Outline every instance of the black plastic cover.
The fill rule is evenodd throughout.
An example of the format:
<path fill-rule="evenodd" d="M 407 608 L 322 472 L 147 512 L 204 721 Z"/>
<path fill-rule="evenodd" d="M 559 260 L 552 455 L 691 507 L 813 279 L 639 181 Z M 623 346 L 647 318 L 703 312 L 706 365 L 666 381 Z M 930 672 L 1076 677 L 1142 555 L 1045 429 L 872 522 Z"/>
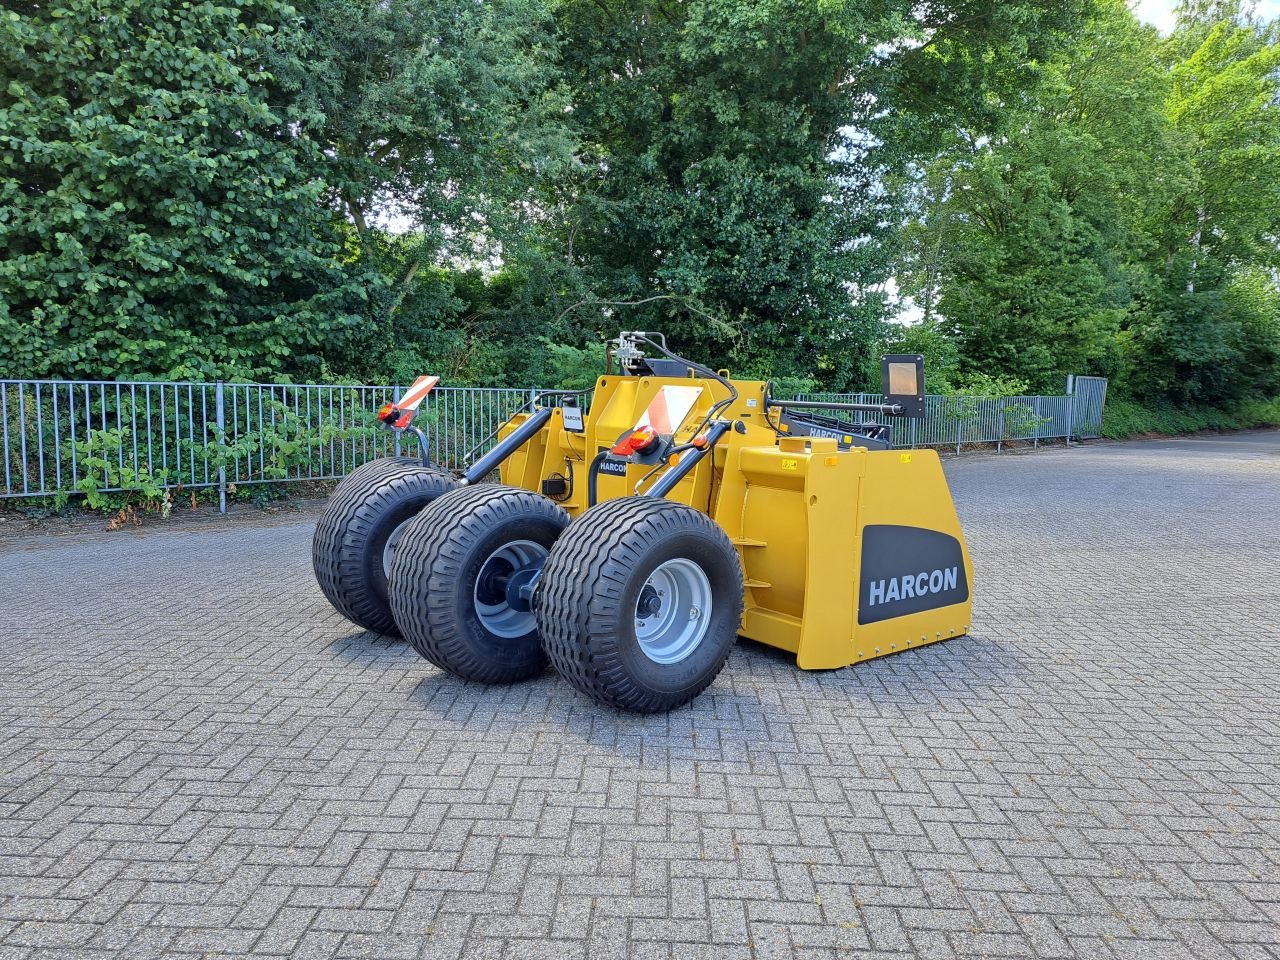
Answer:
<path fill-rule="evenodd" d="M 924 361 L 922 355 L 887 355 L 882 358 L 882 379 L 885 402 L 898 405 L 901 409 L 896 415 L 911 419 L 923 419 L 925 415 L 925 402 Z"/>

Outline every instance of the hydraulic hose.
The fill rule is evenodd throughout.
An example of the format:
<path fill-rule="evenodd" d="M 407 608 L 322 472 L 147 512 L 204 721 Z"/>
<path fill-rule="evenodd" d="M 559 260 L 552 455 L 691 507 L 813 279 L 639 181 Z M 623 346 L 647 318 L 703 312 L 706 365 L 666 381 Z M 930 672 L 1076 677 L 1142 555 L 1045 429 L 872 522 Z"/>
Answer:
<path fill-rule="evenodd" d="M 597 479 L 600 467 L 608 455 L 608 450 L 601 450 L 592 460 L 588 468 L 587 487 L 587 504 L 588 508 L 595 506 L 597 502 Z"/>
<path fill-rule="evenodd" d="M 738 391 L 731 381 L 706 366 L 679 356 L 668 349 L 665 344 L 665 338 L 659 333 L 638 332 L 635 336 L 657 349 L 669 359 L 685 365 L 706 377 L 718 381 L 727 389 L 729 396 L 713 405 L 695 431 L 695 435 L 705 431 L 722 410 L 732 405 L 738 399 Z M 658 342 L 654 337 L 661 337 L 663 342 Z"/>

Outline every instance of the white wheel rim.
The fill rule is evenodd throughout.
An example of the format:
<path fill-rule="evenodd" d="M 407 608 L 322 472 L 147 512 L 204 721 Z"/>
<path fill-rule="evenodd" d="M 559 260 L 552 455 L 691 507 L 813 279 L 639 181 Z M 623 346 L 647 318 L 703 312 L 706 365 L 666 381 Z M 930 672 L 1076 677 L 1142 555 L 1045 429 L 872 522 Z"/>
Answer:
<path fill-rule="evenodd" d="M 415 517 L 411 516 L 402 522 L 393 529 L 384 546 L 382 553 L 382 566 L 384 577 L 389 578 L 395 549 L 402 538 L 407 528 Z"/>
<path fill-rule="evenodd" d="M 513 571 L 518 571 L 546 561 L 550 549 L 532 541 L 519 540 L 506 543 L 489 555 L 481 565 L 473 590 L 473 603 L 478 618 L 483 626 L 494 635 L 505 638 L 514 638 L 524 636 L 536 629 L 536 617 L 532 610 L 518 610 L 505 601 L 491 604 L 481 601 L 480 588 L 495 565 L 510 565 Z"/>
<path fill-rule="evenodd" d="M 658 566 L 646 581 L 637 600 L 635 616 L 635 630 L 641 651 L 651 661 L 661 664 L 673 664 L 684 660 L 696 650 L 708 632 L 712 610 L 712 590 L 707 576 L 699 565 L 685 558 L 674 558 Z"/>

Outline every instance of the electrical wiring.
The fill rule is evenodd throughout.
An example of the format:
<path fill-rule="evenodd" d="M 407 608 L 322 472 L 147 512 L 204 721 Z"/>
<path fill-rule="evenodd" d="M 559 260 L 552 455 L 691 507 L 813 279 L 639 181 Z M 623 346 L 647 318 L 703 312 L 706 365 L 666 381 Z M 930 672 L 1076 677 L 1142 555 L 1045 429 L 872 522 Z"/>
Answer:
<path fill-rule="evenodd" d="M 638 333 L 636 338 L 654 347 L 669 359 L 686 366 L 722 384 L 729 392 L 730 395 L 713 405 L 694 432 L 695 436 L 701 433 L 718 415 L 724 409 L 732 405 L 738 398 L 738 391 L 731 381 L 704 365 L 691 361 L 672 352 L 665 346 L 665 335 L 649 333 Z M 661 343 L 653 339 L 655 335 L 663 338 Z"/>

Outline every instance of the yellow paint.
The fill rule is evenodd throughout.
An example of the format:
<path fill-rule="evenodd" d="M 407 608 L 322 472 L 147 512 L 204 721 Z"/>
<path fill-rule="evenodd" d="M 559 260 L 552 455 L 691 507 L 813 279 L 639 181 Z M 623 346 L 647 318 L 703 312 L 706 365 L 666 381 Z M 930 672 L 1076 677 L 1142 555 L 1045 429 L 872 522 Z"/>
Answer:
<path fill-rule="evenodd" d="M 722 438 L 712 455 L 702 460 L 668 497 L 707 511 L 728 533 L 739 555 L 744 575 L 744 610 L 740 635 L 794 653 L 801 669 L 838 668 L 965 634 L 970 623 L 971 601 L 859 626 L 857 611 L 863 528 L 874 523 L 910 526 L 943 532 L 959 540 L 971 596 L 974 588 L 972 566 L 938 456 L 931 449 L 910 452 L 840 449 L 835 439 L 778 435 L 764 420 L 759 402 L 764 386 L 760 381 L 735 381 L 740 398 L 721 415 L 742 425 Z M 575 482 L 563 508 L 576 517 L 587 509 L 587 467 L 593 457 L 632 430 L 662 386 L 699 386 L 702 392 L 674 439 L 687 444 L 713 404 L 727 396 L 721 383 L 700 378 L 601 377 L 580 435 L 566 431 L 558 409 L 544 428 L 501 467 L 501 482 L 540 492 L 542 479 L 572 471 Z M 630 463 L 626 476 L 598 475 L 600 501 L 631 495 L 653 466 Z M 502 431 L 503 437 L 525 418 L 519 417 Z"/>

